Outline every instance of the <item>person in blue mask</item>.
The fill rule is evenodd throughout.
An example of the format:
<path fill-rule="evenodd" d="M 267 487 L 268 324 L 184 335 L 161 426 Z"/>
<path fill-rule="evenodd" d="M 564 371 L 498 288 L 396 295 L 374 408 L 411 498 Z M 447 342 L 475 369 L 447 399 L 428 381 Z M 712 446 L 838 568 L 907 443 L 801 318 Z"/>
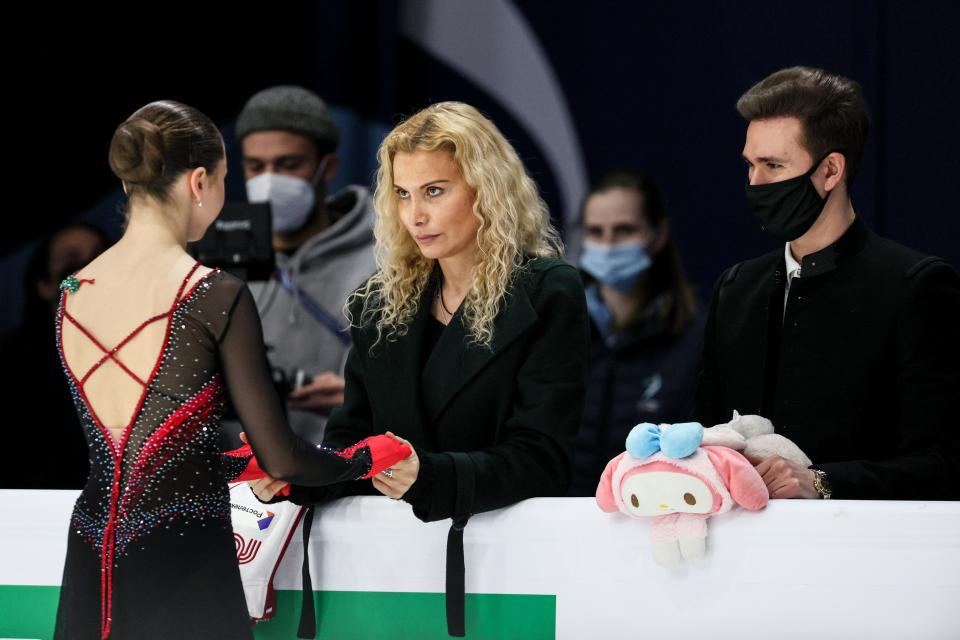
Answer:
<path fill-rule="evenodd" d="M 686 419 L 691 410 L 698 369 L 704 322 L 694 293 L 685 276 L 678 251 L 671 235 L 660 190 L 650 178 L 637 170 L 615 170 L 603 175 L 591 188 L 582 207 L 581 226 L 583 241 L 579 262 L 585 281 L 585 290 L 591 323 L 591 359 L 585 412 L 578 435 L 574 461 L 575 472 L 569 496 L 593 496 L 607 461 L 622 451 L 627 432 L 639 422 L 673 422 Z"/>

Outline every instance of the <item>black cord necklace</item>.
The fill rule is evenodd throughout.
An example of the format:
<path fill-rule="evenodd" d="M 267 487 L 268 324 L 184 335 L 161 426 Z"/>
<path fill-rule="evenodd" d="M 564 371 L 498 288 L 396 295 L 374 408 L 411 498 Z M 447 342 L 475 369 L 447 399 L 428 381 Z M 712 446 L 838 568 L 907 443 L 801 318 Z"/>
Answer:
<path fill-rule="evenodd" d="M 453 314 L 446 308 L 442 293 L 443 281 L 442 272 L 441 272 L 438 285 L 437 292 L 437 296 L 441 303 L 443 309 L 451 318 Z"/>

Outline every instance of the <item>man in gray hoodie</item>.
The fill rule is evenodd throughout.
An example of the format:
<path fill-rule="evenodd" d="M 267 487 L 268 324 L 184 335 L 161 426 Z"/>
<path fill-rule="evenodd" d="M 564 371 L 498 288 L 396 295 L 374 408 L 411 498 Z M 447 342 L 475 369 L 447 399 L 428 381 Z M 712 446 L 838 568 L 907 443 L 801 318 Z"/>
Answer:
<path fill-rule="evenodd" d="M 283 370 L 290 382 L 304 382 L 287 398 L 290 422 L 295 431 L 306 439 L 320 443 L 329 410 L 343 402 L 343 369 L 350 344 L 348 321 L 342 309 L 348 295 L 375 271 L 373 226 L 374 212 L 371 193 L 365 186 L 351 185 L 328 197 L 325 186 L 336 172 L 339 131 L 323 101 L 315 93 L 298 86 L 275 86 L 251 96 L 238 117 L 235 134 L 240 142 L 249 201 L 271 203 L 276 270 L 270 281 L 248 283 L 260 313 L 271 366 Z"/>

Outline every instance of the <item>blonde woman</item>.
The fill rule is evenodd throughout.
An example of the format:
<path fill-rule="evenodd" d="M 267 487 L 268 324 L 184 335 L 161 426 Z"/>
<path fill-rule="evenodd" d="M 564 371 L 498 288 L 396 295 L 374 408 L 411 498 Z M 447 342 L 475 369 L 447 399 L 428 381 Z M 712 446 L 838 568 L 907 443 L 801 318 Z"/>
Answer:
<path fill-rule="evenodd" d="M 530 497 L 564 495 L 571 478 L 571 448 L 582 416 L 589 345 L 589 327 L 584 291 L 577 269 L 561 259 L 563 248 L 543 202 L 517 154 L 493 123 L 468 104 L 447 101 L 427 107 L 396 127 L 381 143 L 375 197 L 377 216 L 375 228 L 378 271 L 346 300 L 354 342 L 345 367 L 345 401 L 329 417 L 325 444 L 354 442 L 360 434 L 390 431 L 412 446 L 414 454 L 366 483 L 335 485 L 325 490 L 293 486 L 289 499 L 305 505 L 352 493 L 379 493 L 408 502 L 416 516 L 425 522 L 453 517 L 458 531 L 470 514 L 496 509 Z M 267 501 L 285 483 L 264 481 L 255 491 Z"/>

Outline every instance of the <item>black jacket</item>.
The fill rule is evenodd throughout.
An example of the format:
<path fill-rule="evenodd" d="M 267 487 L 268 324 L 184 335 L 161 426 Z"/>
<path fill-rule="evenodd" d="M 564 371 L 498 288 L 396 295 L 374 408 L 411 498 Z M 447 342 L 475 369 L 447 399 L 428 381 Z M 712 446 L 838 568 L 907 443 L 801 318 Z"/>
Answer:
<path fill-rule="evenodd" d="M 590 323 L 592 340 L 586 401 L 583 420 L 577 438 L 574 456 L 574 477 L 568 496 L 594 496 L 601 476 L 609 460 L 624 451 L 626 438 L 632 427 L 641 422 L 670 423 L 685 421 L 691 411 L 700 363 L 705 314 L 699 313 L 690 320 L 679 335 L 674 335 L 656 313 L 649 313 L 630 326 L 616 333 L 610 343 L 606 342 L 592 319 Z"/>
<path fill-rule="evenodd" d="M 803 259 L 800 278 L 794 278 L 784 314 L 785 266 L 782 250 L 737 265 L 722 274 L 714 291 L 705 335 L 703 363 L 693 417 L 707 426 L 729 420 L 733 410 L 771 418 L 778 432 L 793 440 L 829 478 L 836 499 L 960 499 L 960 421 L 952 397 L 960 390 L 960 277 L 948 264 L 875 236 L 858 218 L 836 243 Z"/>
<path fill-rule="evenodd" d="M 406 334 L 391 343 L 382 339 L 370 355 L 369 348 L 376 338 L 375 327 L 352 328 L 353 342 L 345 369 L 345 401 L 330 414 L 323 443 L 335 447 L 344 447 L 367 436 L 389 430 L 411 441 L 421 461 L 420 476 L 404 497 L 419 518 L 427 522 L 454 516 L 459 475 L 451 452 L 469 452 L 473 463 L 475 488 L 470 514 L 501 508 L 528 497 L 565 495 L 571 478 L 571 449 L 583 412 L 589 341 L 589 329 L 583 285 L 576 269 L 559 258 L 533 258 L 513 284 L 495 321 L 493 349 L 465 343 L 469 337 L 458 309 L 423 368 L 421 353 L 429 311 L 429 290 L 425 292 Z M 290 500 L 303 505 L 346 495 L 377 494 L 369 480 L 318 488 L 292 487 Z M 360 302 L 350 309 L 359 318 Z"/>

